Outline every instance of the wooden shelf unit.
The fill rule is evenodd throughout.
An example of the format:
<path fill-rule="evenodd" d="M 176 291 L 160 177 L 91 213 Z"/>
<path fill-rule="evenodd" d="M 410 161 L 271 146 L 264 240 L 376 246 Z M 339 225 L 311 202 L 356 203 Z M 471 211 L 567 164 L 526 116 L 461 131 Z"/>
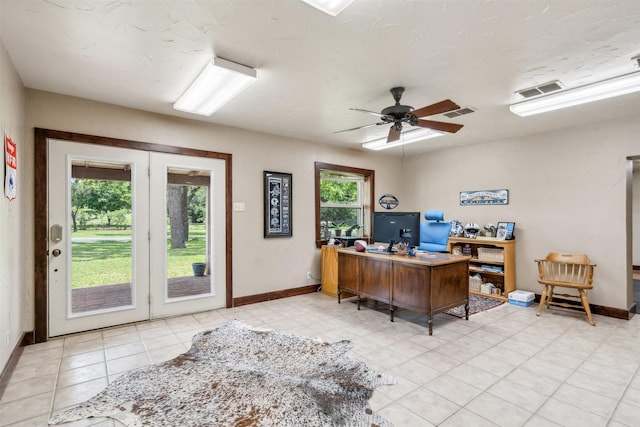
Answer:
<path fill-rule="evenodd" d="M 480 274 L 483 278 L 483 283 L 488 282 L 492 283 L 501 289 L 501 294 L 488 294 L 470 289 L 471 294 L 503 300 L 507 302 L 508 294 L 516 289 L 515 256 L 515 240 L 501 240 L 496 238 L 480 237 L 474 239 L 459 237 L 449 237 L 448 250 L 452 252 L 455 247 L 460 247 L 465 255 L 465 249 L 469 251 L 472 258 L 469 265 L 469 270 L 470 274 Z M 478 248 L 495 249 L 503 250 L 503 261 L 485 258 L 478 258 Z M 502 267 L 502 272 L 496 272 L 484 270 L 480 267 L 483 265 Z"/>

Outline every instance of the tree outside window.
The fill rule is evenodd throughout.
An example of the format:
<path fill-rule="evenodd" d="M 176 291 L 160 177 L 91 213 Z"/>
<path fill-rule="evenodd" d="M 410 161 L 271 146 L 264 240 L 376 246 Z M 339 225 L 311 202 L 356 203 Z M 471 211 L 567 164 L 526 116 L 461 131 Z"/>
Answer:
<path fill-rule="evenodd" d="M 354 228 L 359 229 L 362 225 L 362 214 L 363 206 L 361 194 L 362 184 L 364 180 L 362 176 L 345 175 L 332 172 L 323 172 L 321 175 L 320 192 L 321 206 L 321 221 L 327 224 L 330 228 L 340 230 L 349 230 Z"/>

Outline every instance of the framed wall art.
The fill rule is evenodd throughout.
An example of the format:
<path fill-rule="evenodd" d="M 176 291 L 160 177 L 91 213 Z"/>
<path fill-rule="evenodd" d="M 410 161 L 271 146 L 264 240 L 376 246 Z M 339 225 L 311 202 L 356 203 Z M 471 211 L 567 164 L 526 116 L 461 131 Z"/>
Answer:
<path fill-rule="evenodd" d="M 508 189 L 499 189 L 497 190 L 466 191 L 460 192 L 460 205 L 504 205 L 508 204 Z"/>
<path fill-rule="evenodd" d="M 497 231 L 496 237 L 501 240 L 510 240 L 514 239 L 515 222 L 498 222 Z"/>
<path fill-rule="evenodd" d="M 288 237 L 292 236 L 292 174 L 268 171 L 264 171 L 264 238 L 277 237 Z"/>

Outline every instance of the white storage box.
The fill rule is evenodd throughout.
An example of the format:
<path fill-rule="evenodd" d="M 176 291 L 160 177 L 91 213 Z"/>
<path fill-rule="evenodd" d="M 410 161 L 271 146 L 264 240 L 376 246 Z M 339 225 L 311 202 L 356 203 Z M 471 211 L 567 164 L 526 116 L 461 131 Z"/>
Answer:
<path fill-rule="evenodd" d="M 510 304 L 522 306 L 529 306 L 533 304 L 535 297 L 533 292 L 518 290 L 514 290 L 508 294 L 508 300 Z"/>
<path fill-rule="evenodd" d="M 495 288 L 495 285 L 491 283 L 485 283 L 480 286 L 480 292 L 486 294 L 490 294 L 494 293 L 493 289 Z"/>

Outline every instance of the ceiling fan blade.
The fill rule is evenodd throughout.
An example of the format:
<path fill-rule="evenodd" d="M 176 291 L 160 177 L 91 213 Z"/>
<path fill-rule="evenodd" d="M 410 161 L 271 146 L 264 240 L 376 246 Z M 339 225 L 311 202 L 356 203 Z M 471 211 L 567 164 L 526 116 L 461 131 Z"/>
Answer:
<path fill-rule="evenodd" d="M 387 140 L 387 143 L 393 142 L 398 140 L 400 138 L 401 132 L 400 130 L 397 130 L 395 125 L 390 128 Z"/>
<path fill-rule="evenodd" d="M 367 113 L 378 117 L 386 117 L 386 115 L 376 112 L 368 110 L 355 108 L 350 108 L 350 110 Z"/>
<path fill-rule="evenodd" d="M 450 133 L 455 133 L 461 129 L 464 125 L 454 123 L 450 123 L 420 119 L 418 119 L 415 124 L 413 122 L 412 125 Z"/>
<path fill-rule="evenodd" d="M 418 118 L 423 117 L 434 115 L 458 109 L 461 107 L 455 103 L 449 99 L 418 109 L 412 111 L 409 113 Z"/>
<path fill-rule="evenodd" d="M 375 126 L 386 124 L 387 123 L 381 122 L 377 123 L 375 123 L 361 126 L 353 128 L 347 129 L 342 130 L 334 132 L 334 134 L 351 131 L 362 129 Z"/>

